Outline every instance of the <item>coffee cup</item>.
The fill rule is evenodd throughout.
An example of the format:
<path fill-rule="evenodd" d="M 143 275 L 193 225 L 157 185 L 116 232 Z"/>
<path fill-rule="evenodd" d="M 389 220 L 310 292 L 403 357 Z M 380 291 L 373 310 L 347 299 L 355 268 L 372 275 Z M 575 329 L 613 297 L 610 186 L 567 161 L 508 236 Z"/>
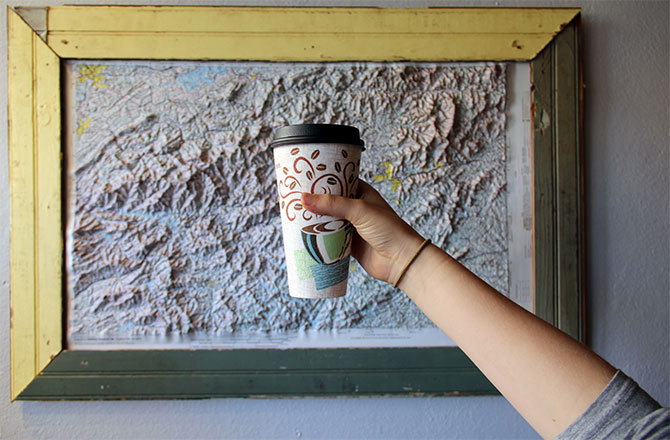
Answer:
<path fill-rule="evenodd" d="M 328 194 L 349 197 L 356 197 L 361 152 L 365 149 L 358 130 L 351 126 L 328 124 L 301 124 L 282 127 L 276 130 L 271 145 L 273 150 L 290 296 L 301 298 L 329 298 L 340 297 L 346 294 L 353 227 L 347 220 L 317 215 L 306 210 L 301 203 L 301 193 Z"/>

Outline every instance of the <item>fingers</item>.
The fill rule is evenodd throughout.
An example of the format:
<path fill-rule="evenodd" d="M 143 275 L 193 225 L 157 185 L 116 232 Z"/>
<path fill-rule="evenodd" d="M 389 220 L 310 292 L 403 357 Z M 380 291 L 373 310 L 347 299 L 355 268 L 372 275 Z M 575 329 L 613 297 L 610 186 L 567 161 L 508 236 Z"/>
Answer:
<path fill-rule="evenodd" d="M 353 199 L 340 196 L 321 194 L 316 194 L 302 193 L 302 205 L 309 211 L 319 215 L 326 215 L 338 218 L 345 218 L 351 222 L 354 226 L 358 226 L 365 217 L 365 212 L 374 207 L 389 211 L 395 215 L 395 213 L 380 194 L 370 185 L 366 182 L 359 179 L 357 193 L 358 199 Z"/>
<path fill-rule="evenodd" d="M 315 194 L 303 193 L 301 199 L 303 206 L 310 212 L 320 215 L 326 215 L 337 218 L 344 218 L 348 220 L 356 227 L 362 208 L 360 200 L 339 196 L 324 194 Z"/>

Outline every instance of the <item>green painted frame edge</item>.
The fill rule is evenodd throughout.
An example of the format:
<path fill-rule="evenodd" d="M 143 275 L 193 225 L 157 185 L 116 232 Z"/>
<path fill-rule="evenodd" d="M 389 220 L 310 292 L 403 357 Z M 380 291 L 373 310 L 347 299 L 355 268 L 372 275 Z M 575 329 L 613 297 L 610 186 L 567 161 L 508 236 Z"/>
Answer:
<path fill-rule="evenodd" d="M 405 395 L 494 394 L 496 390 L 463 353 L 457 348 L 379 348 L 375 349 L 336 349 L 246 350 L 159 350 L 88 351 L 65 350 L 25 389 L 20 398 L 34 400 L 138 399 L 244 397 L 375 395 Z"/>
<path fill-rule="evenodd" d="M 440 348 L 316 349 L 294 350 L 223 350 L 91 351 L 63 350 L 16 398 L 22 400 L 147 399 L 277 396 L 431 395 L 466 395 L 497 394 L 497 390 L 457 347 Z M 584 339 L 583 174 L 581 51 L 578 15 L 531 63 L 532 77 L 533 137 L 535 305 L 537 315 L 580 340 Z"/>
<path fill-rule="evenodd" d="M 532 160 L 534 171 L 534 218 L 534 271 L 535 313 L 576 339 L 585 342 L 585 270 L 583 222 L 584 218 L 583 157 L 583 85 L 581 63 L 580 17 L 578 15 L 531 63 L 532 81 L 533 143 Z"/>

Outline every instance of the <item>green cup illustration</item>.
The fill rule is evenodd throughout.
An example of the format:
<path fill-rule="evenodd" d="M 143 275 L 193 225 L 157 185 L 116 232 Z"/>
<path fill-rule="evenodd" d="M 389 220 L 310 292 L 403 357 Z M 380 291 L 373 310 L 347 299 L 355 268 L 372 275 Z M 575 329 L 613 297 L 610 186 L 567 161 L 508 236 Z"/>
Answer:
<path fill-rule="evenodd" d="M 333 264 L 339 261 L 349 253 L 349 248 L 353 234 L 351 225 L 348 221 L 341 219 L 329 221 L 303 227 L 301 231 L 302 238 L 305 249 L 316 262 L 321 265 L 328 265 Z"/>

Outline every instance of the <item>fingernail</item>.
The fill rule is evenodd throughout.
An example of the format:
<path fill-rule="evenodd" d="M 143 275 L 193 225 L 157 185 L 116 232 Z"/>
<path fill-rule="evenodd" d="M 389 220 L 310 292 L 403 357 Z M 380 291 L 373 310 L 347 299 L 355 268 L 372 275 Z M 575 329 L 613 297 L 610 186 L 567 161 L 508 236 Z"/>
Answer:
<path fill-rule="evenodd" d="M 302 200 L 303 204 L 313 204 L 314 200 L 314 198 L 312 194 L 308 193 L 302 193 Z"/>

